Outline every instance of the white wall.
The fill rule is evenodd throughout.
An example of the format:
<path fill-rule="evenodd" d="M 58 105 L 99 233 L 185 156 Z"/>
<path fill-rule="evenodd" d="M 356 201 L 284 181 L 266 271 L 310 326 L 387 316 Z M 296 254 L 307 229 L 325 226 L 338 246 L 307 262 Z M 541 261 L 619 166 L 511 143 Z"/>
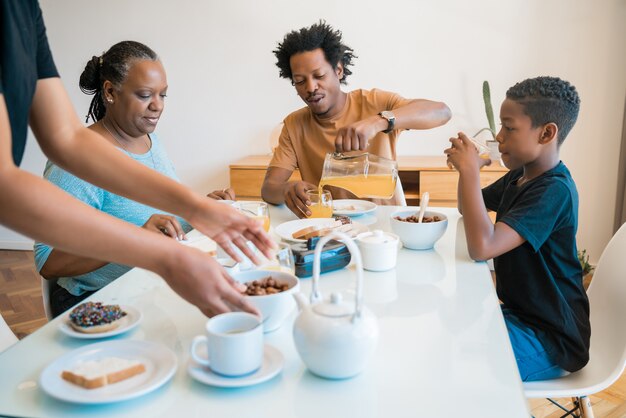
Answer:
<path fill-rule="evenodd" d="M 482 80 L 490 80 L 494 105 L 497 109 L 508 87 L 525 78 L 541 75 L 558 75 L 576 85 L 582 98 L 580 119 L 562 148 L 562 157 L 574 175 L 581 198 L 578 242 L 596 261 L 611 235 L 615 202 L 616 177 L 626 81 L 626 3 L 622 0 L 474 0 L 417 1 L 413 0 L 353 0 L 191 1 L 110 0 L 106 1 L 40 0 L 57 66 L 79 114 L 85 115 L 90 98 L 80 93 L 77 80 L 87 60 L 120 40 L 133 39 L 146 43 L 160 54 L 168 73 L 169 89 L 166 109 L 158 130 L 184 182 L 202 193 L 228 184 L 228 164 L 246 155 L 268 152 L 269 131 L 289 112 L 303 106 L 289 82 L 279 78 L 272 50 L 287 31 L 309 25 L 322 18 L 343 31 L 345 41 L 359 55 L 347 88 L 381 88 L 399 92 L 406 97 L 421 97 L 445 101 L 452 109 L 454 117 L 446 126 L 431 131 L 404 133 L 398 150 L 402 154 L 441 154 L 449 138 L 461 129 L 471 133 L 486 125 L 481 96 Z M 44 159 L 31 140 L 25 168 L 40 174 Z M 7 231 L 0 231 L 0 246 L 6 240 Z"/>

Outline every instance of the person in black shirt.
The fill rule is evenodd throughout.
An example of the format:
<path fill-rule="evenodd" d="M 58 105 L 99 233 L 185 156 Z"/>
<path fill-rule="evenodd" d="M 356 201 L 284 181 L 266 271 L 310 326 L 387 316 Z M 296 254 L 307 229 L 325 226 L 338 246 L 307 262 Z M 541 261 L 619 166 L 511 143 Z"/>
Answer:
<path fill-rule="evenodd" d="M 49 48 L 42 14 L 37 0 L 0 0 L 0 224 L 64 251 L 101 260 L 142 267 L 153 271 L 162 276 L 174 290 L 209 316 L 236 308 L 258 313 L 239 291 L 239 287 L 215 260 L 198 251 L 100 212 L 78 201 L 48 182 L 18 168 L 22 158 L 29 124 L 45 155 L 56 165 L 89 182 L 115 193 L 180 216 L 218 243 L 233 258 L 240 259 L 232 244 L 254 260 L 260 261 L 246 244 L 249 239 L 269 258 L 274 245 L 261 224 L 230 207 L 206 198 L 129 158 L 80 122 L 59 77 Z"/>
<path fill-rule="evenodd" d="M 508 90 L 500 111 L 502 126 L 496 138 L 505 164 L 511 171 L 481 192 L 479 178 L 479 168 L 483 164 L 469 138 L 462 133 L 450 139 L 452 146 L 445 150 L 449 161 L 459 172 L 458 201 L 464 222 L 470 256 L 476 260 L 494 259 L 498 295 L 521 377 L 525 381 L 550 379 L 581 369 L 589 361 L 590 330 L 588 301 L 582 282 L 582 270 L 577 257 L 576 236 L 578 220 L 578 193 L 570 173 L 559 157 L 559 149 L 577 119 L 580 100 L 575 87 L 563 80 L 553 77 L 538 77 L 520 82 Z M 492 224 L 486 210 L 496 211 L 496 224 Z"/>

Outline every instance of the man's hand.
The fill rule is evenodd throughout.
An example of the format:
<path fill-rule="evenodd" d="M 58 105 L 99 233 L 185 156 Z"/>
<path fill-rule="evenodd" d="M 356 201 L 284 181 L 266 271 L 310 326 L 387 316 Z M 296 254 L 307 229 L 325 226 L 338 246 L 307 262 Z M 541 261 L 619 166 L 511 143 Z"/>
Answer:
<path fill-rule="evenodd" d="M 311 213 L 308 207 L 311 203 L 308 199 L 306 192 L 308 190 L 317 190 L 316 186 L 310 183 L 302 181 L 295 181 L 287 184 L 284 193 L 284 199 L 285 203 L 290 210 L 300 218 L 305 218 L 311 215 Z"/>
<path fill-rule="evenodd" d="M 368 141 L 387 127 L 387 121 L 383 118 L 377 115 L 361 120 L 346 126 L 339 129 L 335 141 L 335 147 L 337 152 L 344 152 L 360 150 L 365 150 L 368 145 Z"/>
<path fill-rule="evenodd" d="M 457 138 L 449 138 L 452 146 L 443 151 L 447 156 L 447 163 L 450 168 L 455 168 L 460 172 L 467 170 L 473 170 L 477 171 L 484 166 L 491 164 L 491 160 L 482 158 L 478 155 L 478 151 L 476 147 L 468 137 L 462 132 L 459 133 Z"/>
<path fill-rule="evenodd" d="M 148 230 L 166 235 L 175 239 L 182 240 L 186 238 L 184 231 L 178 220 L 174 216 L 161 214 L 153 214 L 142 227 Z"/>
<path fill-rule="evenodd" d="M 233 188 L 229 187 L 224 189 L 214 191 L 208 194 L 207 197 L 217 200 L 235 200 L 235 192 Z"/>
<path fill-rule="evenodd" d="M 174 291 L 186 300 L 196 306 L 206 315 L 210 317 L 225 312 L 236 310 L 241 310 L 255 314 L 260 315 L 258 311 L 245 297 L 242 291 L 241 285 L 229 276 L 220 264 L 215 261 L 212 257 L 194 248 L 180 245 L 173 257 L 168 258 L 169 267 L 163 272 L 159 272 L 167 281 Z"/>

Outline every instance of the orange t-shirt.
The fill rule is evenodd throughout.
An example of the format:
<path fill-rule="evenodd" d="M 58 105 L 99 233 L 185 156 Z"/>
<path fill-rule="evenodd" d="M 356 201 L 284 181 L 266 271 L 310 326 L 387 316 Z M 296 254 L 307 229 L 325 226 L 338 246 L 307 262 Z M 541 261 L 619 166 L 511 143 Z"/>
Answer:
<path fill-rule="evenodd" d="M 338 129 L 353 123 L 377 114 L 384 110 L 392 110 L 403 106 L 411 102 L 397 94 L 376 89 L 371 90 L 355 90 L 347 93 L 347 99 L 343 109 L 335 118 L 320 120 L 306 107 L 292 113 L 284 119 L 284 126 L 279 138 L 279 142 L 269 166 L 282 168 L 292 171 L 299 168 L 302 179 L 307 182 L 317 185 L 321 178 L 324 160 L 327 153 L 333 153 L 335 149 L 335 141 Z M 380 132 L 370 140 L 366 151 L 382 157 L 396 160 L 396 144 L 401 130 L 396 129 L 387 134 Z M 375 200 L 380 204 L 404 204 L 404 198 L 401 187 L 396 187 L 396 194 L 389 200 Z M 333 191 L 334 198 L 354 197 L 349 193 L 338 195 Z"/>

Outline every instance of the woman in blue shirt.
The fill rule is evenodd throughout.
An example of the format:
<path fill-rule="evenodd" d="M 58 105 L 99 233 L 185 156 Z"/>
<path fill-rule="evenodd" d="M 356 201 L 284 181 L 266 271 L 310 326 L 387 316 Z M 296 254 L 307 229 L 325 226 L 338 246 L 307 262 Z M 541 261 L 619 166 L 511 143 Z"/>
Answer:
<path fill-rule="evenodd" d="M 82 91 L 93 96 L 87 117 L 95 122 L 89 128 L 136 161 L 179 182 L 172 164 L 154 132 L 163 110 L 168 86 L 165 71 L 156 53 L 148 47 L 138 42 L 124 41 L 113 46 L 100 57 L 93 57 L 87 64 L 80 78 L 80 86 Z M 36 267 L 44 278 L 53 281 L 50 290 L 50 304 L 53 316 L 57 316 L 128 271 L 132 267 L 113 263 L 109 263 L 59 250 L 38 241 L 34 246 Z M 93 185 L 48 162 L 44 173 L 44 177 L 79 200 L 101 211 L 138 226 L 180 240 L 185 238 L 185 233 L 193 228 L 184 220 Z M 235 199 L 232 189 L 214 192 L 208 196 L 218 199 Z"/>

